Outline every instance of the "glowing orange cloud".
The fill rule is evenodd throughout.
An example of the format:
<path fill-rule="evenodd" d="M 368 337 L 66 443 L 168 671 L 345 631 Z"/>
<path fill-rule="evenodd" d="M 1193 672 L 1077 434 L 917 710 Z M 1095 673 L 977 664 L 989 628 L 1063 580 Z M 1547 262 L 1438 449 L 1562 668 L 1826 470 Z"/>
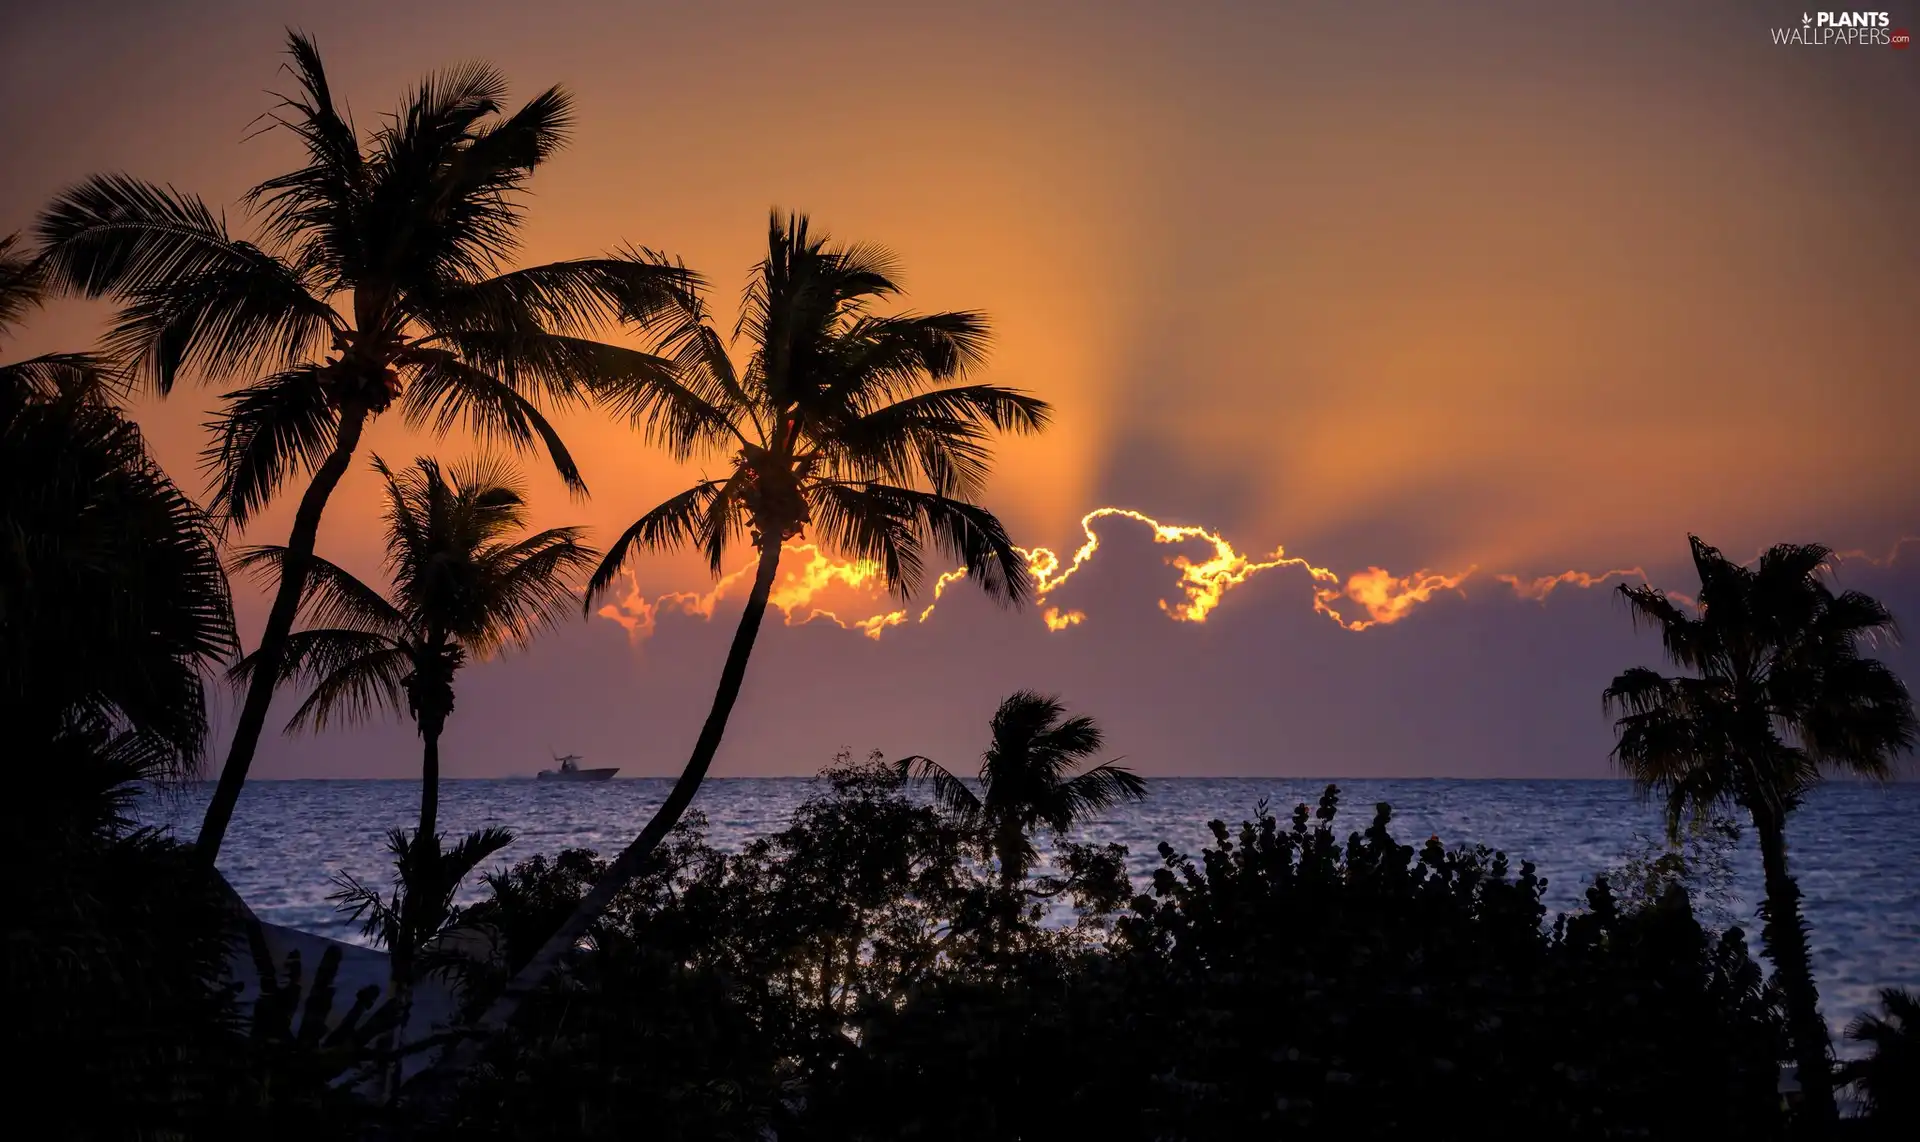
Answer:
<path fill-rule="evenodd" d="M 1344 590 L 1325 588 L 1316 589 L 1314 607 L 1344 628 L 1356 632 L 1372 626 L 1396 622 L 1441 590 L 1458 590 L 1459 585 L 1476 569 L 1472 568 L 1451 576 L 1423 570 L 1407 577 L 1396 577 L 1383 568 L 1371 567 L 1366 571 L 1351 575 Z M 1331 605 L 1344 597 L 1361 605 L 1370 617 L 1348 621 Z"/>
<path fill-rule="evenodd" d="M 1543 602 L 1560 585 L 1569 585 L 1584 589 L 1599 585 L 1610 579 L 1636 576 L 1645 581 L 1647 576 L 1640 567 L 1608 570 L 1597 575 L 1571 570 L 1560 574 L 1523 580 L 1517 576 L 1505 574 L 1495 576 L 1496 580 L 1509 585 L 1518 597 Z"/>
<path fill-rule="evenodd" d="M 1175 622 L 1205 623 L 1226 593 L 1259 573 L 1279 568 L 1300 568 L 1313 584 L 1312 608 L 1344 629 L 1357 632 L 1399 621 L 1443 591 L 1466 594 L 1460 585 L 1478 570 L 1474 566 L 1453 574 L 1424 569 L 1402 576 L 1374 566 L 1346 578 L 1277 547 L 1258 559 L 1239 553 L 1222 535 L 1200 526 L 1164 524 L 1131 508 L 1100 507 L 1081 517 L 1084 540 L 1067 561 L 1049 547 L 1017 548 L 1029 563 L 1045 628 L 1056 633 L 1085 622 L 1086 612 L 1043 605 L 1101 550 L 1094 524 L 1109 517 L 1137 522 L 1149 528 L 1156 544 L 1196 544 L 1211 551 L 1204 559 L 1179 553 L 1166 560 L 1178 573 L 1179 599 L 1161 599 L 1158 606 Z M 877 563 L 833 559 L 810 543 L 788 545 L 788 559 L 768 599 L 789 626 L 823 620 L 878 640 L 888 628 L 927 622 L 947 588 L 967 576 L 965 566 L 940 574 L 933 584 L 930 601 L 915 615 L 904 607 L 846 621 L 814 600 L 828 589 L 850 590 L 871 599 L 882 587 L 881 569 Z M 636 641 L 650 636 L 662 609 L 710 619 L 720 601 L 749 579 L 753 564 L 722 576 L 707 593 L 674 592 L 647 599 L 629 571 L 629 592 L 597 613 L 623 626 Z M 1619 577 L 1645 575 L 1638 567 L 1595 573 L 1574 570 L 1527 580 L 1508 573 L 1494 576 L 1520 597 L 1543 602 L 1560 585 L 1587 589 Z M 1357 607 L 1361 617 L 1346 618 L 1349 603 Z"/>
<path fill-rule="evenodd" d="M 1836 560 L 1861 560 L 1877 567 L 1891 566 L 1898 561 L 1902 548 L 1909 544 L 1920 544 L 1920 536 L 1903 536 L 1894 543 L 1884 556 L 1875 556 L 1863 550 L 1854 550 L 1833 553 Z"/>
<path fill-rule="evenodd" d="M 1048 630 L 1057 632 L 1082 622 L 1085 618 L 1084 613 L 1079 611 L 1070 611 L 1062 613 L 1057 607 L 1049 607 L 1043 612 L 1042 619 Z"/>
<path fill-rule="evenodd" d="M 877 639 L 882 628 L 904 620 L 904 613 L 877 616 L 853 623 L 845 622 L 832 612 L 812 605 L 815 597 L 831 587 L 840 586 L 871 592 L 883 581 L 880 565 L 869 561 L 844 561 L 830 557 L 811 544 L 793 544 L 786 547 L 787 558 L 769 596 L 769 604 L 781 611 L 786 625 L 801 625 L 822 618 L 844 629 L 859 629 Z M 717 580 L 708 592 L 672 592 L 650 600 L 640 591 L 637 579 L 628 572 L 629 590 L 622 598 L 599 609 L 598 614 L 622 625 L 637 640 L 651 635 L 662 608 L 710 620 L 720 602 L 751 576 L 754 565 L 749 563 Z M 950 576 L 943 576 L 935 591 L 943 588 Z"/>
<path fill-rule="evenodd" d="M 1066 583 L 1099 550 L 1099 540 L 1092 526 L 1096 520 L 1112 517 L 1134 520 L 1151 528 L 1155 543 L 1203 542 L 1213 548 L 1212 558 L 1196 562 L 1181 554 L 1168 561 L 1181 573 L 1179 584 L 1187 600 L 1181 604 L 1160 600 L 1160 608 L 1176 621 L 1203 623 L 1227 591 L 1259 572 L 1285 566 L 1302 567 L 1314 580 L 1337 583 L 1339 577 L 1329 569 L 1317 567 L 1278 548 L 1262 561 L 1241 555 L 1219 534 L 1197 526 L 1165 525 L 1135 510 L 1104 506 L 1086 514 L 1080 521 L 1085 540 L 1063 571 L 1058 554 L 1044 547 L 1021 551 L 1029 560 L 1042 601 Z M 1050 623 L 1050 629 L 1063 629 Z"/>

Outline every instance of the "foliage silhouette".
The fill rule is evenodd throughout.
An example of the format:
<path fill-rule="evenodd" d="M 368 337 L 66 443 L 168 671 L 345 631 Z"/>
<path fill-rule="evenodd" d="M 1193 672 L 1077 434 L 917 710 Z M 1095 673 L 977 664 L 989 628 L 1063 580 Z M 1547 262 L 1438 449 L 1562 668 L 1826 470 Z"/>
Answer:
<path fill-rule="evenodd" d="M 407 1046 L 398 1037 L 410 1028 L 415 987 L 425 973 L 458 968 L 463 957 L 435 945 L 460 927 L 462 918 L 453 901 L 461 884 L 483 863 L 512 843 L 514 835 L 506 829 L 491 827 L 468 834 L 448 849 L 439 833 L 390 831 L 388 848 L 394 859 L 394 887 L 386 894 L 345 874 L 337 874 L 331 899 L 362 926 L 362 934 L 388 952 L 391 1003 L 394 1013 L 388 1029 L 389 1065 L 382 1073 L 382 1089 L 390 1099 L 399 1089 L 399 1052 Z"/>
<path fill-rule="evenodd" d="M 96 361 L 76 365 L 70 355 L 0 367 L 0 667 L 0 721 L 24 756 L 76 732 L 122 762 L 133 776 L 184 776 L 197 764 L 206 730 L 202 672 L 233 651 L 235 638 L 230 596 L 208 519 L 155 463 L 137 426 L 111 403 L 112 388 Z M 37 272 L 0 242 L 0 318 L 36 301 Z M 40 776 L 27 764 L 14 776 L 31 784 Z"/>
<path fill-rule="evenodd" d="M 1090 817 L 1124 801 L 1141 801 L 1146 795 L 1146 783 L 1131 772 L 1112 763 L 1102 763 L 1075 774 L 1073 768 L 1102 748 L 1103 735 L 1092 719 L 1084 715 L 1067 718 L 1059 698 L 1021 690 L 1003 701 L 991 719 L 991 742 L 978 771 L 979 794 L 931 758 L 915 755 L 895 763 L 902 777 L 918 777 L 929 784 L 936 801 L 970 833 L 978 836 L 985 857 L 997 861 L 1002 885 L 1009 888 L 1024 880 L 1036 856 L 1031 841 L 1038 826 L 1063 835 Z"/>
<path fill-rule="evenodd" d="M 1776 545 L 1749 567 L 1736 564 L 1695 536 L 1689 538 L 1699 579 L 1698 615 L 1690 615 L 1653 586 L 1619 588 L 1636 620 L 1656 627 L 1670 659 L 1693 674 L 1669 678 L 1642 666 L 1623 672 L 1605 689 L 1604 704 L 1619 715 L 1614 760 L 1647 790 L 1664 795 L 1672 832 L 1686 819 L 1732 805 L 1749 814 L 1758 836 L 1765 878 L 1763 939 L 1787 998 L 1807 1133 L 1823 1135 L 1834 1119 L 1830 1045 L 1812 974 L 1808 930 L 1800 909 L 1800 890 L 1787 865 L 1785 819 L 1828 769 L 1885 780 L 1897 755 L 1911 750 L 1920 731 L 1911 699 L 1900 679 L 1880 662 L 1860 654 L 1860 644 L 1894 636 L 1893 618 L 1881 603 L 1857 591 L 1834 593 L 1822 579 L 1832 553 L 1820 545 Z"/>
<path fill-rule="evenodd" d="M 131 823 L 133 800 L 151 777 L 105 726 L 78 723 L 50 744 L 29 746 L 23 771 L 31 792 L 0 805 L 0 822 L 21 856 L 19 883 L 5 922 L 6 955 L 0 976 L 10 1079 L 23 1107 L 38 1109 L 36 1098 L 58 1102 L 47 1110 L 61 1137 L 149 1139 L 218 1137 L 339 1138 L 359 1120 L 357 1107 L 332 1081 L 350 1061 L 332 1046 L 293 1034 L 274 1008 L 274 966 L 261 971 L 269 996 L 244 1013 L 228 980 L 228 960 L 245 935 L 227 889 L 186 847 Z"/>
<path fill-rule="evenodd" d="M 117 359 L 164 394 L 182 373 L 241 386 L 226 393 L 207 458 L 216 513 L 242 528 L 296 477 L 310 477 L 295 516 L 252 679 L 199 843 L 209 864 L 216 856 L 257 746 L 312 561 L 321 516 L 371 420 L 397 403 L 409 424 L 444 432 L 458 424 L 517 448 L 544 447 L 561 477 L 578 492 L 585 482 L 540 404 L 567 406 L 593 394 L 631 404 L 671 380 L 666 361 L 585 337 L 600 322 L 649 313 L 685 274 L 640 251 L 504 271 L 524 219 L 518 198 L 533 170 L 566 141 L 572 100 L 556 86 L 508 114 L 505 79 L 491 67 L 471 63 L 424 79 L 381 126 L 364 135 L 340 112 L 314 42 L 292 33 L 287 48 L 296 89 L 266 118 L 300 140 L 306 165 L 258 184 L 243 199 L 259 219 L 258 242 L 238 238 L 199 198 L 124 175 L 99 175 L 59 194 L 36 226 L 47 283 L 91 297 L 111 296 L 122 304 L 106 343 Z"/>
<path fill-rule="evenodd" d="M 378 1041 L 404 1019 L 404 1009 L 394 996 L 380 1003 L 381 989 L 371 984 L 359 990 L 346 1010 L 334 1018 L 337 972 L 343 956 L 339 948 L 331 945 L 324 951 L 308 987 L 299 949 L 288 951 L 283 970 L 273 962 L 260 924 L 251 921 L 246 927 L 248 949 L 260 987 L 247 1023 L 254 1066 L 259 1070 L 262 1087 L 289 1102 L 286 1092 L 338 1092 L 321 1098 L 344 1109 L 352 1105 L 340 1083 L 378 1060 Z"/>
<path fill-rule="evenodd" d="M 1920 996 L 1910 990 L 1890 988 L 1880 991 L 1882 1013 L 1857 1016 L 1846 1029 L 1847 1038 L 1871 1049 L 1865 1057 L 1849 1061 L 1841 1070 L 1841 1078 L 1859 1090 L 1865 1111 L 1880 1135 L 1890 1139 L 1911 1137 L 1920 1127 Z"/>
<path fill-rule="evenodd" d="M 454 706 L 455 675 L 470 658 L 483 658 L 509 645 L 524 645 L 567 610 L 574 597 L 569 579 L 592 562 L 596 553 L 581 542 L 579 528 L 557 528 L 522 536 L 527 514 L 524 492 L 509 468 L 485 460 L 445 473 L 435 460 L 424 458 L 397 474 L 376 456 L 373 465 L 386 484 L 386 564 L 394 587 L 391 601 L 338 566 L 318 556 L 310 557 L 304 610 L 314 625 L 290 635 L 280 667 L 282 680 L 304 678 L 314 685 L 287 728 L 324 727 L 332 718 L 360 719 L 380 710 L 406 708 L 424 742 L 419 836 L 432 837 L 437 831 L 439 740 Z M 288 559 L 285 547 L 253 547 L 241 552 L 235 567 L 280 578 Z M 257 652 L 237 663 L 232 675 L 244 684 L 261 660 Z"/>
<path fill-rule="evenodd" d="M 1038 432 L 1050 412 L 1045 402 L 1013 390 L 963 380 L 984 358 L 988 336 L 985 318 L 971 312 L 877 316 L 872 306 L 900 293 L 893 258 L 875 245 L 835 245 L 799 214 L 770 218 L 767 255 L 751 279 L 733 336 L 750 347 L 745 367 L 737 370 L 693 280 L 671 291 L 672 302 L 650 323 L 656 352 L 674 360 L 678 381 L 634 390 L 620 406 L 677 459 L 730 451 L 728 477 L 703 481 L 644 514 L 614 542 L 589 584 L 588 600 L 609 585 L 636 551 L 698 546 L 718 576 L 731 546 L 745 538 L 757 552 L 755 576 L 710 711 L 684 770 L 661 807 L 480 1021 L 483 1033 L 503 1027 L 527 994 L 555 969 L 688 808 L 719 746 L 742 682 L 786 542 L 804 534 L 835 554 L 871 561 L 889 589 L 904 599 L 919 585 L 928 546 L 959 562 L 990 597 L 1018 605 L 1031 593 L 1031 572 L 997 519 L 974 502 L 987 476 L 991 431 Z M 456 1051 L 442 1073 L 454 1072 L 472 1056 Z"/>
<path fill-rule="evenodd" d="M 88 353 L 53 353 L 0 365 L 0 390 L 15 399 L 54 401 L 64 397 L 85 400 L 105 400 L 120 395 L 124 389 L 123 379 L 104 358 Z M 8 333 L 24 317 L 44 304 L 49 291 L 44 264 L 20 251 L 18 234 L 0 238 L 0 334 Z"/>
<path fill-rule="evenodd" d="M 1337 840 L 1335 791 L 1284 824 L 1262 810 L 1236 833 L 1216 821 L 1214 842 L 1195 860 L 1165 847 L 1151 886 L 1117 916 L 1088 906 L 1075 926 L 996 929 L 980 903 L 999 890 L 1000 873 L 949 815 L 913 796 L 894 765 L 838 763 L 785 829 L 732 856 L 714 852 L 684 825 L 599 921 L 565 981 L 537 992 L 511 1032 L 489 1043 L 432 1138 L 616 1137 L 837 1139 L 1206 1138 L 1285 1134 L 1610 1137 L 1778 1137 L 1777 1058 L 1785 1042 L 1777 1000 L 1737 932 L 1703 932 L 1681 887 L 1645 907 L 1624 907 L 1603 880 L 1590 889 L 1587 910 L 1543 927 L 1542 880 L 1493 852 L 1397 844 L 1384 805 L 1367 831 Z M 468 916 L 538 930 L 606 866 L 582 853 L 520 864 Z"/>

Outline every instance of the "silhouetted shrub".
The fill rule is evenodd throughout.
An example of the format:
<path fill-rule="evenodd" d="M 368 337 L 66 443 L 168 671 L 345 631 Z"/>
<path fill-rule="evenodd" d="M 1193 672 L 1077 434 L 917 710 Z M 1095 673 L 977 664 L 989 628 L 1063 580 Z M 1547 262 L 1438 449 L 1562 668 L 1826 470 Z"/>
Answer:
<path fill-rule="evenodd" d="M 1336 837 L 1337 791 L 1283 823 L 1262 810 L 1236 832 L 1213 822 L 1214 842 L 1192 860 L 1163 845 L 1161 867 L 1124 913 L 1111 917 L 1114 852 L 1086 849 L 1056 862 L 1078 868 L 1082 923 L 1062 929 L 993 902 L 1001 887 L 949 821 L 873 768 L 840 767 L 783 831 L 724 857 L 685 832 L 639 892 L 466 1089 L 453 1125 L 464 1137 L 601 1138 L 641 1129 L 660 1137 L 755 1137 L 763 1128 L 783 1139 L 1218 1138 L 1286 1133 L 1332 1136 L 1755 1137 L 1778 1133 L 1777 1063 L 1785 1047 L 1776 1001 L 1738 931 L 1703 931 L 1682 888 L 1625 908 L 1603 879 L 1589 889 L 1587 909 L 1546 923 L 1542 879 L 1496 852 L 1398 844 L 1383 804 L 1365 832 Z M 518 904 L 551 919 L 583 888 L 591 865 L 578 855 L 526 863 L 497 880 L 492 910 L 509 929 Z M 1034 877 L 1020 887 L 1025 902 L 1042 904 L 1065 884 Z"/>
<path fill-rule="evenodd" d="M 1856 1017 L 1847 1028 L 1847 1038 L 1870 1048 L 1866 1055 L 1842 1066 L 1839 1076 L 1859 1093 L 1865 1118 L 1872 1124 L 1869 1136 L 1908 1139 L 1920 1134 L 1920 994 L 1904 989 L 1890 988 L 1880 991 L 1881 1011 Z"/>

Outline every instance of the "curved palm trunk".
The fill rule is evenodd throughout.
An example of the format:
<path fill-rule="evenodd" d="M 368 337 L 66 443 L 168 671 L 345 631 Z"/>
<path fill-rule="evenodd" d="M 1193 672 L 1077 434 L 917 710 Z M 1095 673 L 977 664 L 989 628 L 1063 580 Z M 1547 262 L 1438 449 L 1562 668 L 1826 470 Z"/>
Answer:
<path fill-rule="evenodd" d="M 1837 1116 L 1832 1087 L 1830 1044 L 1827 1027 L 1819 1012 L 1817 988 L 1812 977 L 1808 931 L 1800 909 L 1801 892 L 1787 868 L 1783 821 L 1770 812 L 1755 812 L 1754 818 L 1761 846 L 1765 879 L 1762 938 L 1785 994 L 1789 1029 L 1803 1098 L 1800 1137 L 1824 1137 Z"/>
<path fill-rule="evenodd" d="M 444 719 L 429 716 L 421 722 L 420 731 L 424 742 L 419 827 L 417 837 L 422 838 L 432 837 L 437 827 L 437 811 L 439 776 L 439 757 L 438 742 L 444 727 Z"/>
<path fill-rule="evenodd" d="M 274 692 L 284 653 L 301 600 L 322 514 L 330 497 L 349 466 L 365 426 L 367 411 L 350 407 L 344 410 L 333 450 L 319 466 L 300 503 L 289 540 L 276 595 L 258 648 L 256 665 L 217 788 L 205 816 L 197 842 L 198 856 L 210 866 L 215 862 L 257 748 Z"/>
<path fill-rule="evenodd" d="M 537 989 L 600 916 L 677 823 L 691 803 L 720 744 L 731 711 L 739 693 L 777 572 L 781 549 L 778 539 L 762 544 L 756 578 L 727 657 L 713 704 L 687 765 L 667 797 L 640 834 L 609 867 L 567 919 L 511 981 L 474 1026 L 476 1034 L 459 1042 L 430 1073 L 420 1076 L 423 1097 L 430 1098 L 477 1057 L 483 1037 L 500 1031 L 513 1019 L 525 999 Z"/>

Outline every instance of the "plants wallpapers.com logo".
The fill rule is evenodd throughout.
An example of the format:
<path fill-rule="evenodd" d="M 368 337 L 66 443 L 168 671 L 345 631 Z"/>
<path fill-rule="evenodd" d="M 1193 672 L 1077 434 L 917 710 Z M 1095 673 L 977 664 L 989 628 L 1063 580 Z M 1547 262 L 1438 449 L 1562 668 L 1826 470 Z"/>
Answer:
<path fill-rule="evenodd" d="M 1778 46 L 1879 46 L 1903 50 L 1910 46 L 1911 38 L 1906 28 L 1892 28 L 1890 13 L 1882 11 L 1854 11 L 1826 12 L 1803 13 L 1799 24 L 1771 29 L 1772 40 Z"/>

